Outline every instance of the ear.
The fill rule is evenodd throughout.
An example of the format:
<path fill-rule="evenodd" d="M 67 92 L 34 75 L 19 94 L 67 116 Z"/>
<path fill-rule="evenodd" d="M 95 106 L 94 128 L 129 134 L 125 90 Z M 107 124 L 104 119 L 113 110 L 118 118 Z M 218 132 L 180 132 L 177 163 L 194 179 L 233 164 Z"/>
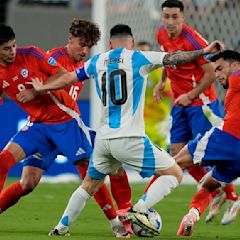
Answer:
<path fill-rule="evenodd" d="M 113 49 L 113 46 L 111 40 L 109 40 L 109 49 Z"/>
<path fill-rule="evenodd" d="M 68 42 L 71 42 L 73 40 L 74 36 L 70 33 L 68 35 Z"/>
<path fill-rule="evenodd" d="M 132 43 L 132 47 L 134 50 L 135 46 L 135 40 L 133 38 Z"/>

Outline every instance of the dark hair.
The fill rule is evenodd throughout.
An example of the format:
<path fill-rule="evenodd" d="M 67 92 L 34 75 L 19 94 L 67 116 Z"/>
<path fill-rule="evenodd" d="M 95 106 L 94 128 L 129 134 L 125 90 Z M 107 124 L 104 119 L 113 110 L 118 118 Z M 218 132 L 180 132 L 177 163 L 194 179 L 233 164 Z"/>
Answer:
<path fill-rule="evenodd" d="M 113 27 L 112 28 L 110 31 L 110 38 L 117 35 L 128 35 L 133 36 L 131 28 L 127 25 L 123 24 L 118 24 Z"/>
<path fill-rule="evenodd" d="M 146 41 L 139 41 L 137 44 L 137 46 L 141 46 L 146 45 L 151 49 L 152 49 L 152 47 L 151 43 L 150 43 Z"/>
<path fill-rule="evenodd" d="M 166 7 L 171 8 L 179 8 L 182 13 L 184 10 L 184 6 L 182 2 L 178 0 L 165 0 L 167 1 L 163 2 L 162 7 L 162 9 Z"/>
<path fill-rule="evenodd" d="M 226 50 L 222 52 L 220 52 L 211 57 L 210 59 L 212 62 L 216 62 L 218 59 L 222 58 L 227 61 L 236 61 L 240 62 L 240 53 L 232 50 Z"/>
<path fill-rule="evenodd" d="M 89 47 L 91 47 L 96 44 L 99 40 L 101 36 L 100 30 L 98 26 L 95 24 L 91 22 L 79 19 L 80 18 L 74 18 L 69 29 L 69 33 L 70 33 L 76 37 L 78 37 L 82 39 L 83 41 L 87 43 Z"/>
<path fill-rule="evenodd" d="M 12 28 L 9 26 L 2 24 L 0 24 L 0 45 L 2 45 L 2 44 L 15 39 L 15 34 Z"/>

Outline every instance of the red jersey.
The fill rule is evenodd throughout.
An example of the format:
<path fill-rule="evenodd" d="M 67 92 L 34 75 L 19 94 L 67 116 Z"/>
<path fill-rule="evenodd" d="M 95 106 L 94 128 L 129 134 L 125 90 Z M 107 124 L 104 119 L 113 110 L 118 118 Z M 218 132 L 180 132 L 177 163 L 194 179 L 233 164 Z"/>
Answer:
<path fill-rule="evenodd" d="M 55 48 L 49 51 L 50 56 L 52 57 L 59 63 L 67 70 L 70 72 L 73 71 L 78 68 L 82 67 L 84 62 L 83 61 L 76 63 L 75 64 L 68 54 L 67 50 L 66 45 L 65 47 L 61 47 Z M 65 89 L 72 98 L 73 100 L 77 101 L 77 99 L 78 99 L 84 83 L 79 81 L 79 82 L 73 84 Z"/>
<path fill-rule="evenodd" d="M 174 96 L 174 98 L 178 98 L 180 95 L 185 94 L 192 90 L 198 83 L 204 75 L 204 71 L 201 66 L 202 65 L 210 62 L 203 57 L 201 57 L 196 60 L 192 62 L 175 66 L 166 67 L 167 76 L 171 81 L 171 85 Z M 162 24 L 157 31 L 157 40 L 163 51 L 169 52 L 184 51 L 192 51 L 201 49 L 207 47 L 207 41 L 194 30 L 188 26 L 189 25 L 184 24 L 181 34 L 176 38 L 170 38 L 164 26 Z M 212 85 L 192 101 L 191 106 L 207 104 L 211 102 L 216 99 L 215 91 L 213 85 Z"/>
<path fill-rule="evenodd" d="M 25 103 L 22 103 L 17 100 L 16 96 L 20 91 L 31 88 L 33 87 L 25 82 L 31 82 L 31 78 L 36 77 L 40 78 L 44 81 L 50 76 L 55 74 L 63 67 L 54 60 L 54 59 L 50 57 L 42 50 L 34 46 L 28 46 L 17 48 L 17 54 L 14 62 L 5 67 L 0 65 L 0 96 L 3 91 L 24 110 L 29 114 L 31 122 L 52 123 L 59 123 L 67 121 L 73 118 L 66 112 L 70 109 L 79 113 L 78 107 L 76 103 L 65 90 L 58 90 L 51 93 L 52 94 L 47 93 L 42 95 L 38 95 L 30 101 Z M 60 105 L 65 106 L 65 110 L 61 110 Z"/>
<path fill-rule="evenodd" d="M 223 130 L 233 135 L 239 139 L 240 139 L 240 70 L 238 70 L 238 71 L 232 74 L 229 78 L 229 87 L 226 94 L 224 105 L 226 113 L 226 115 L 224 119 L 224 123 Z"/>

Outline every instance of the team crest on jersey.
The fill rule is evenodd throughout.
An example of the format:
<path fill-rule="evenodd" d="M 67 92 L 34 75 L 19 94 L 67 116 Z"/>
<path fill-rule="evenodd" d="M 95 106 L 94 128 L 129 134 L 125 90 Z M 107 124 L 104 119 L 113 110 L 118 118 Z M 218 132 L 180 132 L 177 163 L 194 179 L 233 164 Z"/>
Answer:
<path fill-rule="evenodd" d="M 53 66 L 57 66 L 57 63 L 53 57 L 50 57 L 48 60 L 49 65 Z"/>
<path fill-rule="evenodd" d="M 23 78 L 27 78 L 29 75 L 29 74 L 28 70 L 24 68 L 24 69 L 21 70 L 21 73 L 20 73 Z"/>

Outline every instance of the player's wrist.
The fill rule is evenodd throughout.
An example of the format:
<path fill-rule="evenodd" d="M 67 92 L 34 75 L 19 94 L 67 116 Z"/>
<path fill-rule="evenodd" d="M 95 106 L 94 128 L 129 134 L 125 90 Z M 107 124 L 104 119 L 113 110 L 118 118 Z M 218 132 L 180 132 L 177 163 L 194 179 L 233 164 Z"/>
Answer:
<path fill-rule="evenodd" d="M 187 94 L 187 99 L 192 102 L 193 101 L 195 97 L 193 97 L 189 94 Z"/>

